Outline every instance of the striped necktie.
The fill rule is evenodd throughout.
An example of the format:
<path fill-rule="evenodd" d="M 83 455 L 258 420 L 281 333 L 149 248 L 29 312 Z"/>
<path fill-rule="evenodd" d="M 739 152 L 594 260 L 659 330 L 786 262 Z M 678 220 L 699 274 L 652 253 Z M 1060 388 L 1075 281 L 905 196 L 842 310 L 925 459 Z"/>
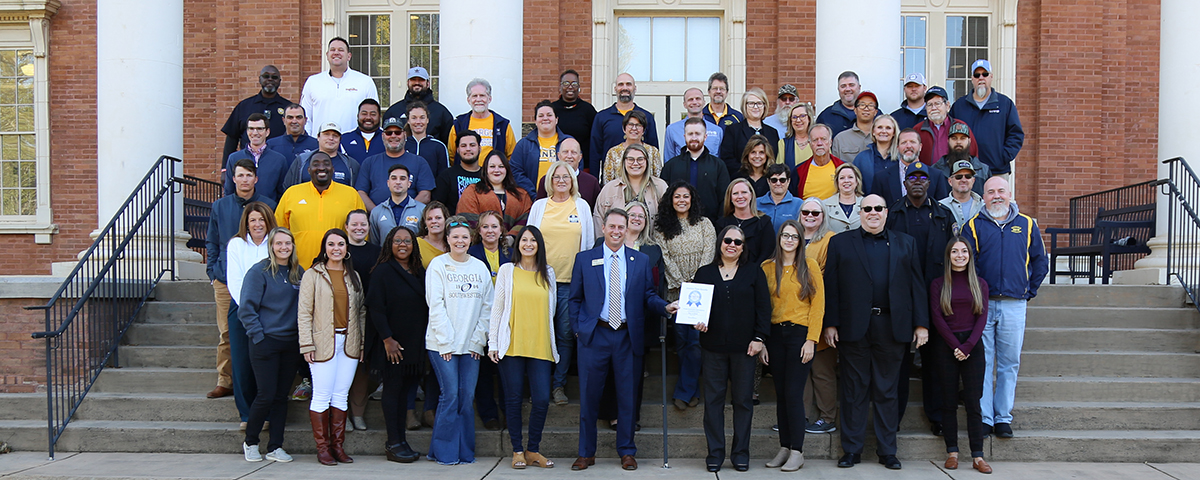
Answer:
<path fill-rule="evenodd" d="M 608 324 L 615 330 L 619 328 L 621 324 L 622 298 L 622 287 L 620 279 L 619 264 L 619 256 L 614 252 L 610 257 L 609 265 L 610 269 L 608 284 Z"/>

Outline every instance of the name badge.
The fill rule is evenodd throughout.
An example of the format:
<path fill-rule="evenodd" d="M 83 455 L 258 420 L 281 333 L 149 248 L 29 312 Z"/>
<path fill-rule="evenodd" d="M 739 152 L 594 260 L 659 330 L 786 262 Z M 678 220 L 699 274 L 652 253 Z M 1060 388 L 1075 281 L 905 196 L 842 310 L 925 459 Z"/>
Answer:
<path fill-rule="evenodd" d="M 447 264 L 445 267 L 446 271 L 453 272 L 457 271 L 456 270 L 456 267 L 452 265 Z"/>
<path fill-rule="evenodd" d="M 592 266 L 603 266 L 604 262 L 603 259 L 593 259 L 591 263 Z"/>
<path fill-rule="evenodd" d="M 577 214 L 570 214 L 568 218 L 569 223 L 578 223 L 580 222 L 579 217 Z"/>
<path fill-rule="evenodd" d="M 333 177 L 337 180 L 344 180 L 345 176 L 345 172 L 335 172 Z"/>

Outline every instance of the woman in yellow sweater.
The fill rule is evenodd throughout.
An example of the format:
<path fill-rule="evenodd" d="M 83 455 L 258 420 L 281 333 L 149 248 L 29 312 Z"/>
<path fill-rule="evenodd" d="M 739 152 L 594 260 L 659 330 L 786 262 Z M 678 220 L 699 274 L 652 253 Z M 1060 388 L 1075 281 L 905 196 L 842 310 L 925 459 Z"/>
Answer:
<path fill-rule="evenodd" d="M 824 312 L 824 296 L 822 270 L 815 259 L 805 257 L 801 225 L 794 220 L 788 220 L 782 225 L 778 234 L 774 258 L 762 263 L 772 298 L 772 327 L 767 343 L 768 358 L 775 359 L 772 368 L 777 398 L 777 416 L 781 449 L 766 466 L 770 468 L 782 467 L 782 471 L 796 471 L 804 464 L 804 458 L 802 453 L 806 422 L 803 394 L 811 360 L 821 331 Z"/>

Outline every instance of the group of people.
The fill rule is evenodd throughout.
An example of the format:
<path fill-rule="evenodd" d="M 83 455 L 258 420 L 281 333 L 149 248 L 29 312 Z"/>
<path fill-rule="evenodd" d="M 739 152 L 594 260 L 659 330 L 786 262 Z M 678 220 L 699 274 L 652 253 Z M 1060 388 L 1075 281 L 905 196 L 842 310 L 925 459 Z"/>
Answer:
<path fill-rule="evenodd" d="M 623 469 L 637 469 L 634 432 L 638 430 L 645 354 L 677 308 L 681 287 L 688 282 L 715 286 L 708 321 L 672 327 L 680 372 L 671 397 L 679 411 L 703 405 L 708 470 L 719 471 L 726 459 L 740 472 L 749 468 L 750 423 L 764 369 L 774 381 L 780 449 L 767 466 L 793 472 L 802 467 L 804 433 L 832 433 L 842 425 L 842 468 L 859 463 L 871 401 L 880 463 L 897 470 L 896 431 L 908 400 L 908 371 L 919 354 L 925 412 L 935 434 L 946 438 L 948 469 L 957 467 L 957 404 L 966 405 L 973 468 L 990 473 L 981 448 L 985 434 L 1011 438 L 1011 413 L 1024 326 L 1024 306 L 1046 274 L 1047 262 L 1038 226 L 1012 202 L 1007 174 L 1024 137 L 1011 100 L 990 88 L 991 65 L 984 59 L 973 64 L 975 90 L 951 104 L 946 91 L 916 74 L 905 77 L 905 102 L 887 115 L 851 71 L 839 76 L 839 100 L 819 114 L 789 85 L 780 86 L 774 115 L 763 90 L 752 87 L 742 95 L 741 113 L 725 102 L 731 87 L 723 73 L 710 76 L 707 104 L 699 88 L 684 92 L 687 117 L 668 126 L 660 150 L 653 115 L 635 104 L 636 82 L 626 73 L 614 81 L 615 104 L 600 111 L 579 97 L 579 75 L 571 69 L 560 74 L 560 98 L 533 106 L 534 131 L 519 138 L 509 121 L 490 109 L 490 82 L 475 78 L 465 88 L 471 111 L 454 117 L 431 94 L 425 68 L 410 68 L 406 97 L 382 112 L 370 78 L 349 68 L 348 43 L 338 37 L 328 43 L 329 70 L 309 77 L 298 105 L 278 98 L 279 71 L 270 65 L 260 75 L 261 92 L 238 105 L 226 126 L 225 197 L 214 203 L 206 242 L 221 331 L 218 384 L 209 397 L 233 395 L 245 428 L 245 459 L 262 460 L 259 435 L 269 421 L 268 459 L 291 461 L 282 446 L 287 399 L 298 372 L 311 380 L 310 419 L 321 464 L 352 463 L 343 446 L 346 431 L 364 428 L 365 398 L 380 382 L 389 460 L 411 462 L 422 456 L 405 441 L 405 431 L 422 424 L 414 410 L 418 385 L 425 390 L 425 417 L 434 431 L 427 458 L 444 464 L 473 463 L 476 406 L 487 427 L 500 429 L 503 410 L 513 447 L 512 468 L 554 466 L 538 449 L 550 401 L 565 406 L 569 370 L 578 365 L 580 399 L 579 471 L 594 464 L 598 419 L 614 430 Z M 726 451 L 723 416 L 726 395 L 733 400 L 733 445 Z M 526 388 L 533 406 L 524 425 L 521 407 Z M 340 129 L 351 118 L 358 129 Z"/>

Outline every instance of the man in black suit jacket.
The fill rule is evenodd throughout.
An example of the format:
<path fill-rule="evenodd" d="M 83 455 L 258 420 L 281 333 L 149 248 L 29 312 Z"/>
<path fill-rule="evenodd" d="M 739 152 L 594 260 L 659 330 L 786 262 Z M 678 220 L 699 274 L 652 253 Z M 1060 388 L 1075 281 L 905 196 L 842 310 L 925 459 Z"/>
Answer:
<path fill-rule="evenodd" d="M 832 237 L 828 248 L 825 278 L 826 291 L 825 336 L 827 343 L 838 348 L 842 372 L 839 380 L 843 429 L 841 440 L 844 454 L 839 460 L 838 467 L 851 467 L 860 462 L 864 446 L 868 401 L 874 402 L 874 426 L 880 463 L 891 469 L 900 469 L 901 465 L 896 456 L 896 436 L 898 429 L 897 390 L 901 379 L 900 366 L 910 341 L 922 346 L 928 339 L 928 298 L 914 239 L 908 235 L 886 229 L 887 209 L 883 198 L 873 194 L 862 199 L 862 227 Z"/>
<path fill-rule="evenodd" d="M 890 162 L 886 168 L 875 173 L 873 183 L 869 191 L 883 197 L 886 205 L 893 210 L 895 204 L 906 195 L 906 189 L 902 183 L 901 169 L 903 169 L 905 179 L 916 168 L 924 170 L 929 180 L 929 189 L 927 196 L 934 199 L 941 199 L 949 195 L 948 178 L 939 170 L 933 169 L 919 160 L 921 148 L 920 137 L 914 130 L 906 129 L 897 136 L 897 142 L 899 157 L 896 162 Z"/>

